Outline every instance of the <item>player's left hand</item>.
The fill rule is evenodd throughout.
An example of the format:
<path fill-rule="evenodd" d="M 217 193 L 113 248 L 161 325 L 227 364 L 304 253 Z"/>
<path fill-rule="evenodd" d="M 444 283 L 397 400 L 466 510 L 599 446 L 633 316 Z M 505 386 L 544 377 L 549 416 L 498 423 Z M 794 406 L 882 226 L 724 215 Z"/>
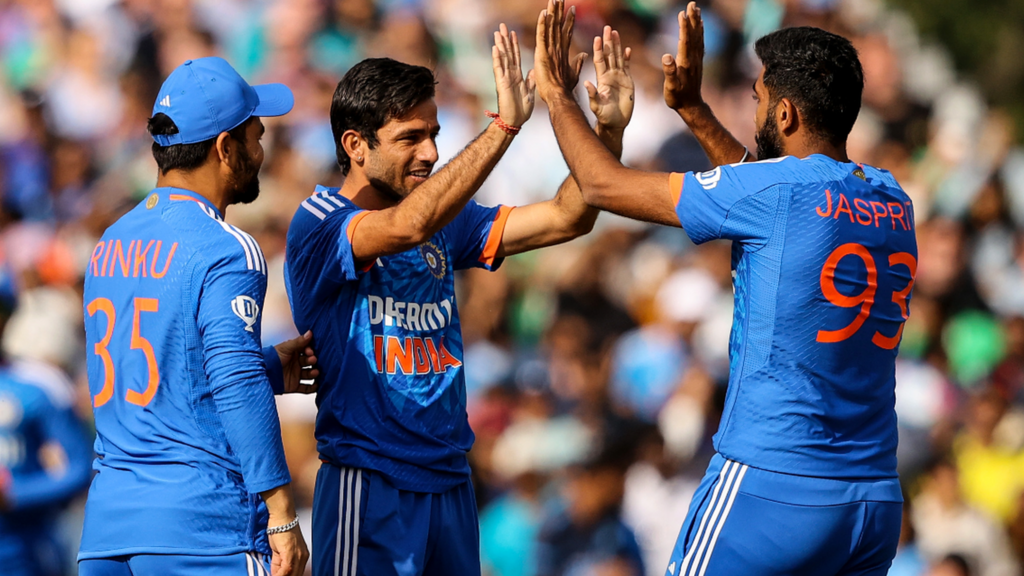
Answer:
<path fill-rule="evenodd" d="M 575 6 L 565 11 L 564 0 L 548 0 L 548 6 L 539 16 L 537 25 L 534 69 L 533 73 L 537 83 L 538 93 L 545 102 L 550 102 L 551 98 L 561 93 L 570 97 L 573 90 L 576 86 L 583 63 L 588 55 L 580 52 L 571 63 L 568 55 L 571 47 L 575 16 Z"/>
<path fill-rule="evenodd" d="M 314 351 L 310 345 L 313 336 L 310 330 L 304 334 L 274 346 L 282 362 L 284 382 L 284 393 L 299 393 L 306 394 L 315 393 L 318 389 L 318 378 L 320 371 L 316 368 L 317 358 Z M 311 380 L 313 384 L 308 384 Z"/>
<path fill-rule="evenodd" d="M 584 83 L 589 96 L 590 107 L 601 127 L 613 130 L 624 130 L 630 121 L 634 106 L 635 86 L 629 70 L 629 61 L 632 51 L 628 47 L 623 50 L 619 34 L 609 26 L 605 26 L 602 37 L 594 37 L 594 63 L 596 74 L 596 86 L 588 81 Z"/>

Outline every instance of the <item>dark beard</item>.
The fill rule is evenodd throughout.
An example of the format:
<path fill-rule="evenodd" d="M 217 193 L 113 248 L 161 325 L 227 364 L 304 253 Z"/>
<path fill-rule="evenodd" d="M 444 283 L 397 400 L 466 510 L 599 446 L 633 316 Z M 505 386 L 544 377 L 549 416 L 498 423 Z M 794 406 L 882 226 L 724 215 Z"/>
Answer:
<path fill-rule="evenodd" d="M 764 123 L 758 130 L 755 136 L 756 150 L 757 160 L 763 160 L 779 158 L 784 156 L 782 141 L 778 128 L 777 122 L 773 113 L 769 113 Z"/>
<path fill-rule="evenodd" d="M 239 155 L 240 165 L 233 176 L 231 181 L 232 187 L 232 200 L 231 204 L 248 204 L 256 200 L 260 194 L 259 177 L 258 179 L 259 167 L 255 165 L 250 154 L 243 145 L 239 149 Z"/>

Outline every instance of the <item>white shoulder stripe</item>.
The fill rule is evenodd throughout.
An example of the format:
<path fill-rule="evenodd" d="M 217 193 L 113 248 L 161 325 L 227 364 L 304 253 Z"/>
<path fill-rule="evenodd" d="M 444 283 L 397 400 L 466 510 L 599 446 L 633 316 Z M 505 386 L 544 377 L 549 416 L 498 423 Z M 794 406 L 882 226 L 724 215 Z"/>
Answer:
<path fill-rule="evenodd" d="M 245 255 L 246 261 L 247 269 L 261 272 L 266 274 L 266 265 L 257 243 L 247 234 L 221 220 L 213 209 L 203 204 L 198 204 L 204 212 L 227 232 L 237 240 L 242 248 Z"/>
<path fill-rule="evenodd" d="M 318 195 L 315 194 L 308 199 L 311 200 L 329 213 L 334 211 L 335 208 Z"/>
<path fill-rule="evenodd" d="M 326 214 L 322 212 L 311 204 L 308 199 L 302 201 L 301 206 L 321 220 L 323 220 L 326 216 Z"/>
<path fill-rule="evenodd" d="M 343 203 L 332 195 L 325 191 L 320 193 L 321 197 L 325 198 L 340 208 L 344 208 L 345 206 Z"/>

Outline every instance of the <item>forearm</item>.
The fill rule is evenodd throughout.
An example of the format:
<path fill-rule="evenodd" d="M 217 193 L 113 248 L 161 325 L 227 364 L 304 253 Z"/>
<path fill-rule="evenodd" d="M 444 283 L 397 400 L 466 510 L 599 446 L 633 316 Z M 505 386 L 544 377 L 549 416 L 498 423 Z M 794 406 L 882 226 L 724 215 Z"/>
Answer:
<path fill-rule="evenodd" d="M 285 485 L 261 492 L 260 495 L 266 504 L 270 518 L 269 523 L 270 527 L 280 526 L 291 522 L 296 516 L 295 506 L 290 485 Z"/>
<path fill-rule="evenodd" d="M 548 102 L 552 125 L 562 154 L 585 199 L 590 191 L 606 187 L 614 174 L 624 169 L 617 157 L 590 127 L 581 109 L 569 94 L 558 94 Z M 618 147 L 621 155 L 621 142 Z"/>
<path fill-rule="evenodd" d="M 589 206 L 585 201 L 579 186 L 574 177 L 570 174 L 559 188 L 555 198 L 555 205 L 561 215 L 562 229 L 566 237 L 560 241 L 565 241 L 589 232 L 593 227 L 599 212 L 597 208 Z M 614 156 L 617 160 L 621 158 L 623 130 L 619 129 L 610 129 L 599 124 L 593 129 L 600 141 Z"/>
<path fill-rule="evenodd" d="M 741 162 L 747 154 L 747 150 L 720 122 L 706 103 L 702 102 L 696 105 L 683 107 L 676 111 L 687 125 L 704 150 L 713 166 L 718 166 Z"/>

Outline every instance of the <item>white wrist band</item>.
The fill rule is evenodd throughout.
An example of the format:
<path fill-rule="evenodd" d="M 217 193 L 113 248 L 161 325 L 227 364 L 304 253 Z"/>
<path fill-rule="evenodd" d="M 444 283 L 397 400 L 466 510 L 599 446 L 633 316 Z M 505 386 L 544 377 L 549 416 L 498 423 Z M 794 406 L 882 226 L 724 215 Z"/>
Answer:
<path fill-rule="evenodd" d="M 295 528 L 299 525 L 299 519 L 296 517 L 294 520 L 286 524 L 274 527 L 269 527 L 266 529 L 266 533 L 268 536 L 289 531 Z"/>

